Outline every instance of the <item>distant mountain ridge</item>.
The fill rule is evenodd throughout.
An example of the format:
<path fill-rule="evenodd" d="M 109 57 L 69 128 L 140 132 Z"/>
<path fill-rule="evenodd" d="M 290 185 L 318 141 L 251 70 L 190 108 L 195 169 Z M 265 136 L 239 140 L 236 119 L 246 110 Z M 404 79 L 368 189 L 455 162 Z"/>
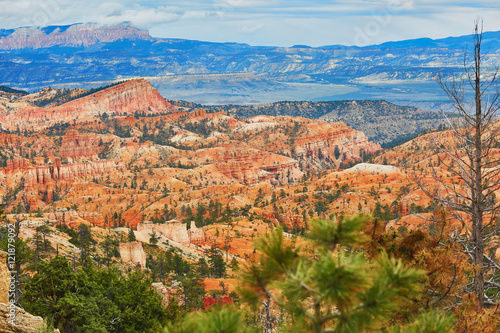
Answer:
<path fill-rule="evenodd" d="M 254 46 L 238 43 L 217 43 L 189 40 L 151 37 L 148 31 L 137 29 L 129 23 L 107 26 L 88 23 L 40 28 L 27 27 L 0 31 L 0 84 L 24 90 L 39 90 L 49 85 L 56 88 L 84 87 L 89 88 L 125 79 L 145 77 L 168 99 L 182 99 L 204 104 L 259 104 L 283 100 L 307 100 L 324 101 L 336 99 L 357 100 L 362 99 L 409 100 L 445 100 L 434 80 L 435 74 L 440 73 L 445 77 L 463 74 L 463 51 L 473 42 L 470 36 L 452 37 L 434 40 L 424 38 L 363 47 L 339 46 L 310 47 L 305 45 L 296 45 L 292 47 Z M 483 47 L 491 53 L 483 59 L 486 73 L 500 62 L 500 32 L 485 32 L 483 38 Z"/>
<path fill-rule="evenodd" d="M 440 38 L 441 39 L 422 38 L 399 41 L 388 42 L 377 45 L 383 47 L 397 47 L 401 48 L 406 47 L 441 47 L 457 49 L 464 49 L 468 46 L 470 46 L 474 35 L 464 35 L 464 36 Z M 496 49 L 500 48 L 500 31 L 492 32 L 488 31 L 483 33 L 482 47 Z"/>
<path fill-rule="evenodd" d="M 0 50 L 6 50 L 10 47 L 17 48 L 48 48 L 54 46 L 78 46 L 95 44 L 101 42 L 110 42 L 122 39 L 140 39 L 154 41 L 163 40 L 171 42 L 186 42 L 190 41 L 195 43 L 226 44 L 245 46 L 251 48 L 261 48 L 264 46 L 253 46 L 243 43 L 227 43 L 205 42 L 201 41 L 172 38 L 155 38 L 150 36 L 149 31 L 136 28 L 131 22 L 124 22 L 111 25 L 106 25 L 94 23 L 78 23 L 67 25 L 57 25 L 42 27 L 34 27 L 30 26 L 11 29 L 0 29 Z M 450 48 L 464 48 L 471 44 L 473 34 L 461 36 L 453 36 L 442 38 L 434 39 L 426 37 L 406 40 L 385 42 L 377 45 L 359 46 L 329 45 L 314 47 L 307 45 L 292 45 L 289 49 L 342 49 L 346 48 L 355 49 L 361 49 L 378 47 L 395 48 L 415 47 Z M 483 33 L 483 47 L 496 49 L 500 47 L 500 31 L 488 31 Z M 37 38 L 46 37 L 54 41 L 49 44 L 36 44 Z M 27 39 L 28 43 L 20 45 L 9 45 L 8 41 L 23 39 Z M 80 41 L 71 41 L 72 37 L 79 37 Z M 93 35 L 93 39 L 85 40 L 88 35 Z M 270 48 L 279 48 L 272 46 L 267 46 Z"/>

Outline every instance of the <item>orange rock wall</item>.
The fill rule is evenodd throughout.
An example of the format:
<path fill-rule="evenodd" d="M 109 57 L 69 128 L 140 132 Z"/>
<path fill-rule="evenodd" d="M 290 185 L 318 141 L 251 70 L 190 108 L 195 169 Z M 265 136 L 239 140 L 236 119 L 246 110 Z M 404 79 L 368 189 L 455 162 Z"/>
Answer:
<path fill-rule="evenodd" d="M 177 108 L 168 103 L 150 83 L 144 79 L 135 79 L 123 83 L 100 91 L 53 108 L 44 108 L 33 106 L 22 109 L 15 114 L 6 118 L 4 126 L 11 127 L 22 125 L 47 123 L 48 124 L 86 118 L 110 112 L 118 114 L 134 114 L 136 111 L 148 113 L 163 113 L 174 112 Z"/>
<path fill-rule="evenodd" d="M 340 122 L 336 123 L 316 122 L 312 122 L 306 126 L 306 134 L 297 139 L 294 145 L 294 154 L 299 158 L 311 158 L 336 160 L 335 149 L 337 147 L 341 155 L 345 154 L 346 160 L 351 160 L 354 158 L 359 158 L 361 149 L 366 153 L 372 153 L 381 149 L 380 145 L 369 141 L 363 132 L 355 130 Z"/>
<path fill-rule="evenodd" d="M 215 165 L 220 172 L 228 177 L 232 178 L 242 184 L 253 185 L 262 182 L 268 182 L 274 184 L 287 184 L 296 182 L 303 174 L 298 168 L 298 161 L 284 156 L 273 154 L 255 149 L 241 149 L 239 150 L 222 151 L 217 154 L 217 161 Z"/>

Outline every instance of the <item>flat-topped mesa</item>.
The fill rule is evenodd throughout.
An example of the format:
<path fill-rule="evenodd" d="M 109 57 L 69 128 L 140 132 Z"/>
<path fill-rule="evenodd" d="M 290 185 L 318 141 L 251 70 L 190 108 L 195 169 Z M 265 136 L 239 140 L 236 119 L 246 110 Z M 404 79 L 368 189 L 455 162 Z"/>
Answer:
<path fill-rule="evenodd" d="M 93 23 L 85 23 L 81 24 L 76 24 L 69 26 L 54 26 L 42 28 L 28 27 L 19 28 L 15 30 L 9 35 L 0 39 L 0 49 L 5 50 L 22 49 L 27 48 L 32 49 L 47 48 L 55 46 L 76 47 L 81 46 L 86 47 L 101 42 L 111 42 L 123 39 L 151 39 L 148 30 L 140 30 L 136 28 L 129 23 L 124 23 L 111 26 L 103 26 Z"/>
<path fill-rule="evenodd" d="M 153 88 L 149 82 L 144 79 L 133 79 L 97 92 L 87 96 L 73 100 L 60 106 L 49 108 L 34 107 L 34 106 L 24 108 L 6 119 L 6 126 L 19 126 L 32 124 L 34 125 L 43 123 L 52 124 L 59 122 L 67 122 L 79 119 L 84 119 L 98 116 L 104 114 L 119 114 L 134 115 L 136 112 L 148 114 L 163 113 L 171 113 L 178 109 L 165 100 L 160 94 L 157 89 Z"/>

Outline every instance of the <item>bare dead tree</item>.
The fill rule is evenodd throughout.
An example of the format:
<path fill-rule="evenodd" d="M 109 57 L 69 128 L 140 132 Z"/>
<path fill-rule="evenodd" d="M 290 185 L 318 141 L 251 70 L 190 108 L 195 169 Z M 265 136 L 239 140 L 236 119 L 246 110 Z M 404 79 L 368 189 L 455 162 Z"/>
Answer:
<path fill-rule="evenodd" d="M 460 221 L 462 228 L 454 235 L 460 242 L 474 267 L 472 283 L 467 288 L 475 294 L 481 309 L 486 305 L 496 305 L 500 291 L 500 283 L 495 277 L 500 270 L 500 266 L 491 253 L 498 241 L 496 226 L 497 216 L 500 210 L 500 203 L 496 200 L 495 192 L 500 189 L 500 147 L 498 139 L 500 125 L 497 121 L 497 113 L 500 108 L 500 94 L 496 86 L 498 75 L 498 68 L 488 73 L 483 66 L 482 37 L 483 32 L 482 19 L 475 20 L 473 39 L 474 45 L 473 54 L 464 54 L 465 77 L 447 80 L 441 76 L 437 77 L 437 82 L 453 103 L 455 113 L 446 117 L 451 130 L 435 139 L 438 155 L 438 164 L 432 167 L 432 182 L 419 180 L 422 189 L 432 198 L 447 208 L 454 219 Z M 439 170 L 449 173 L 448 181 Z M 473 99 L 467 97 L 469 93 L 469 85 L 472 90 Z"/>
<path fill-rule="evenodd" d="M 271 301 L 273 300 L 269 297 L 264 301 L 262 301 L 262 308 L 260 312 L 259 311 L 257 315 L 259 323 L 262 328 L 264 333 L 271 333 L 276 331 L 279 329 L 282 322 L 283 313 L 283 309 L 280 309 L 280 314 L 279 316 L 275 313 L 277 310 L 273 308 Z"/>

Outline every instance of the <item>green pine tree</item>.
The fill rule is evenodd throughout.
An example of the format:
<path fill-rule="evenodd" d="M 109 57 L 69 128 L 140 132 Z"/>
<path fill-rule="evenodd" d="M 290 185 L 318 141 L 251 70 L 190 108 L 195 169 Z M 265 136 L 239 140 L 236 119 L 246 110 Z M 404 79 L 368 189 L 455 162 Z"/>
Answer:
<path fill-rule="evenodd" d="M 129 229 L 128 240 L 129 242 L 133 242 L 136 241 L 136 238 L 133 228 L 131 228 Z"/>
<path fill-rule="evenodd" d="M 152 246 L 156 246 L 158 242 L 159 238 L 159 235 L 158 237 L 156 233 L 153 229 L 153 232 L 148 235 L 150 235 L 150 239 L 149 241 Z"/>
<path fill-rule="evenodd" d="M 391 259 L 383 250 L 375 260 L 367 260 L 361 250 L 357 250 L 363 240 L 362 229 L 367 217 L 358 215 L 350 219 L 332 220 L 315 219 L 311 224 L 311 229 L 308 235 L 314 249 L 312 254 L 295 247 L 294 243 L 284 241 L 282 229 L 277 229 L 269 236 L 260 240 L 257 247 L 261 253 L 260 259 L 243 270 L 242 278 L 245 287 L 241 291 L 243 299 L 255 308 L 260 305 L 264 297 L 270 297 L 274 303 L 293 318 L 287 325 L 288 330 L 294 332 L 361 332 L 372 331 L 390 327 L 397 316 L 398 310 L 418 296 L 425 286 L 425 273 L 421 270 L 405 267 L 400 260 Z M 429 327 L 435 324 L 442 329 L 441 332 L 452 332 L 451 320 L 440 316 L 428 317 L 423 321 L 414 323 L 415 328 Z M 437 332 L 432 329 L 427 332 Z"/>
<path fill-rule="evenodd" d="M 210 251 L 209 264 L 210 268 L 211 276 L 217 278 L 221 278 L 225 276 L 226 272 L 226 264 L 223 257 L 221 253 L 217 248 L 213 247 L 212 247 Z"/>
<path fill-rule="evenodd" d="M 232 307 L 222 308 L 223 309 L 214 308 L 213 310 L 205 312 L 198 312 L 190 314 L 182 321 L 168 324 L 163 333 L 249 333 L 251 332 L 246 323 L 242 311 Z"/>
<path fill-rule="evenodd" d="M 161 298 L 151 287 L 151 281 L 138 269 L 126 275 L 115 267 L 107 269 L 95 269 L 90 261 L 86 267 L 74 272 L 66 258 L 58 256 L 48 262 L 40 262 L 37 268 L 38 271 L 25 286 L 25 292 L 22 300 L 24 308 L 32 314 L 41 316 L 47 319 L 63 332 L 103 333 L 112 331 L 128 333 L 158 331 L 167 321 L 167 314 L 161 302 Z"/>

